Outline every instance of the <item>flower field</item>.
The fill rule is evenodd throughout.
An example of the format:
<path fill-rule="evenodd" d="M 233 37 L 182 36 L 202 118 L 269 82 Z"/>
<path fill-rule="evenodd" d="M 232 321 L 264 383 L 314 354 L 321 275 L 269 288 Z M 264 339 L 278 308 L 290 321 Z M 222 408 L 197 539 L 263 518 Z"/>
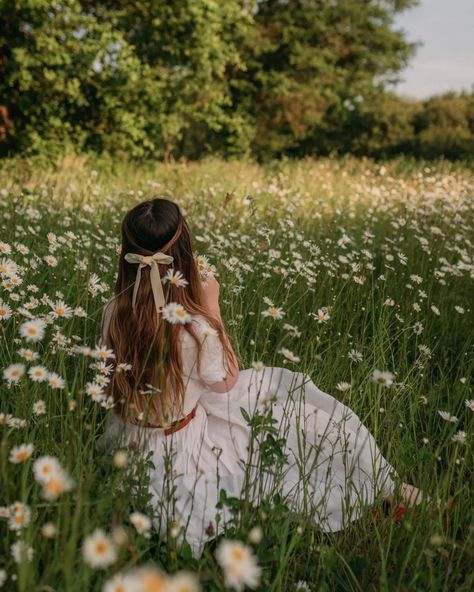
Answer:
<path fill-rule="evenodd" d="M 122 165 L 69 157 L 54 171 L 44 171 L 20 160 L 5 162 L 0 175 L 0 355 L 0 589 L 26 592 L 222 591 L 252 589 L 264 591 L 469 590 L 474 586 L 472 567 L 474 556 L 472 453 L 474 398 L 474 174 L 466 167 L 445 162 L 423 164 L 397 159 L 383 165 L 357 158 L 289 161 L 264 165 L 210 160 L 199 164 Z M 217 269 L 223 318 L 242 367 L 283 366 L 309 374 L 320 389 L 337 397 L 359 415 L 402 480 L 422 489 L 431 499 L 401 516 L 377 503 L 347 529 L 331 534 L 320 532 L 306 513 L 294 514 L 277 495 L 257 507 L 246 499 L 220 498 L 235 518 L 209 538 L 202 557 L 196 560 L 178 537 L 183 525 L 170 520 L 166 538 L 155 531 L 147 483 L 147 459 L 134 450 L 119 449 L 112 455 L 104 454 L 97 445 L 113 403 L 102 392 L 113 372 L 98 336 L 103 305 L 113 293 L 122 216 L 134 204 L 154 196 L 169 197 L 179 204 L 193 232 L 197 256 Z"/>

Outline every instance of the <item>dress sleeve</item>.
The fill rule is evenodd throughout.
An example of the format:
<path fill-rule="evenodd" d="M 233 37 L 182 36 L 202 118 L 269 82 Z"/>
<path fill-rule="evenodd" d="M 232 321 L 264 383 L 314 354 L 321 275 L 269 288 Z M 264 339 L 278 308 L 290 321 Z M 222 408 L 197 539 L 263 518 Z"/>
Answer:
<path fill-rule="evenodd" d="M 114 305 L 112 304 L 113 300 L 112 299 L 107 302 L 102 311 L 100 326 L 100 339 L 102 344 L 109 348 L 111 347 L 110 342 L 108 338 L 108 330 L 113 309 Z"/>
<path fill-rule="evenodd" d="M 196 325 L 196 330 L 202 346 L 201 353 L 200 375 L 197 369 L 197 359 L 196 359 L 191 372 L 192 378 L 200 379 L 206 384 L 210 385 L 224 380 L 227 376 L 227 372 L 224 366 L 224 349 L 217 333 L 211 325 L 204 319 L 199 319 Z M 197 357 L 197 349 L 195 352 Z"/>

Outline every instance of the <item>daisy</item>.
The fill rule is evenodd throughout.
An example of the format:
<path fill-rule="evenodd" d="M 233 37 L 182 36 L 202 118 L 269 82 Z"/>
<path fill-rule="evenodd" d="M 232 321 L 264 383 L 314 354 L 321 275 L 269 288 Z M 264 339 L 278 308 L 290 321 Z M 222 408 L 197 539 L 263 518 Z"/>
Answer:
<path fill-rule="evenodd" d="M 35 480 L 39 483 L 42 484 L 46 483 L 48 480 L 60 473 L 61 469 L 61 466 L 59 461 L 56 457 L 48 455 L 44 455 L 35 460 L 33 464 L 33 472 Z"/>
<path fill-rule="evenodd" d="M 360 362 L 363 360 L 363 356 L 362 353 L 354 349 L 351 349 L 348 354 L 348 358 L 353 361 L 356 362 Z"/>
<path fill-rule="evenodd" d="M 144 591 L 164 591 L 168 592 L 168 586 L 169 580 L 166 574 L 159 569 L 152 566 L 137 568 L 133 573 L 136 579 L 137 590 Z"/>
<path fill-rule="evenodd" d="M 433 313 L 434 313 L 438 316 L 440 316 L 440 312 L 438 308 L 438 307 L 434 306 L 436 305 L 431 305 L 431 307 L 430 307 Z"/>
<path fill-rule="evenodd" d="M 119 468 L 120 469 L 124 468 L 128 465 L 129 459 L 127 451 L 123 450 L 117 450 L 113 456 L 112 461 L 115 467 Z"/>
<path fill-rule="evenodd" d="M 451 440 L 454 442 L 460 443 L 463 444 L 466 442 L 467 436 L 466 432 L 464 431 L 459 430 L 457 433 L 452 436 Z"/>
<path fill-rule="evenodd" d="M 46 405 L 44 401 L 42 400 L 37 400 L 33 405 L 33 413 L 36 415 L 40 415 L 46 413 Z"/>
<path fill-rule="evenodd" d="M 83 350 L 79 353 L 83 353 L 85 355 L 90 355 L 96 359 L 100 359 L 115 358 L 115 355 L 112 349 L 108 349 L 107 347 L 99 345 L 92 350 L 86 347 L 81 349 Z M 88 351 L 90 353 L 84 353 Z"/>
<path fill-rule="evenodd" d="M 95 378 L 95 382 L 102 387 L 106 385 L 110 382 L 110 378 L 106 377 L 108 376 L 99 375 Z"/>
<path fill-rule="evenodd" d="M 83 307 L 76 307 L 74 310 L 74 315 L 81 318 L 87 317 L 87 313 Z"/>
<path fill-rule="evenodd" d="M 43 498 L 49 501 L 54 501 L 63 493 L 71 490 L 74 486 L 74 482 L 64 470 L 61 467 L 60 470 L 43 483 L 42 492 Z"/>
<path fill-rule="evenodd" d="M 13 446 L 10 452 L 9 459 L 11 463 L 17 464 L 26 461 L 30 457 L 34 450 L 34 445 L 30 443 L 26 444 L 22 444 L 18 446 Z"/>
<path fill-rule="evenodd" d="M 103 361 L 100 362 L 96 364 L 96 368 L 100 373 L 105 375 L 106 376 L 110 375 L 113 369 L 113 365 L 111 364 L 107 364 Z"/>
<path fill-rule="evenodd" d="M 102 592 L 135 592 L 139 590 L 136 580 L 132 574 L 127 574 L 117 573 L 110 579 L 106 581 L 103 587 Z"/>
<path fill-rule="evenodd" d="M 46 522 L 48 523 L 43 524 L 41 528 L 41 533 L 44 538 L 51 539 L 55 537 L 57 533 L 57 530 L 55 525 L 51 522 Z"/>
<path fill-rule="evenodd" d="M 264 395 L 262 394 L 258 399 L 258 408 L 264 413 L 276 402 L 278 401 L 278 397 L 276 393 L 268 392 Z"/>
<path fill-rule="evenodd" d="M 132 512 L 129 517 L 130 521 L 140 534 L 149 535 L 149 531 L 152 525 L 150 518 L 144 514 L 139 512 Z"/>
<path fill-rule="evenodd" d="M 216 273 L 216 267 L 209 263 L 208 257 L 201 255 L 196 255 L 195 260 L 197 265 L 201 280 L 206 281 L 210 277 L 214 276 Z"/>
<path fill-rule="evenodd" d="M 6 381 L 10 384 L 14 383 L 18 383 L 25 373 L 25 365 L 22 363 L 16 363 L 6 367 L 3 371 L 3 376 Z"/>
<path fill-rule="evenodd" d="M 58 264 L 58 259 L 52 255 L 47 255 L 43 257 L 44 261 L 50 266 L 52 267 L 56 267 Z"/>
<path fill-rule="evenodd" d="M 125 546 L 129 542 L 129 538 L 127 530 L 121 525 L 117 525 L 112 527 L 111 534 L 111 538 L 115 545 L 119 546 Z"/>
<path fill-rule="evenodd" d="M 21 243 L 17 243 L 16 246 L 18 252 L 23 255 L 29 254 L 29 248 L 25 245 Z"/>
<path fill-rule="evenodd" d="M 212 327 L 205 327 L 201 332 L 203 336 L 207 337 L 212 336 L 217 337 L 218 335 L 218 334 L 217 330 Z"/>
<path fill-rule="evenodd" d="M 376 383 L 376 384 L 380 384 L 384 386 L 389 387 L 393 384 L 394 375 L 390 372 L 386 371 L 374 370 L 372 377 L 372 381 Z"/>
<path fill-rule="evenodd" d="M 12 310 L 10 306 L 2 301 L 0 301 L 0 321 L 5 321 L 12 317 Z"/>
<path fill-rule="evenodd" d="M 58 300 L 54 303 L 51 303 L 50 306 L 52 309 L 51 315 L 55 318 L 63 317 L 68 318 L 72 316 L 74 312 L 72 308 L 65 304 L 63 300 Z"/>
<path fill-rule="evenodd" d="M 162 283 L 169 282 L 177 287 L 185 287 L 189 283 L 184 277 L 181 271 L 175 271 L 172 269 L 168 269 L 166 275 L 161 279 Z"/>
<path fill-rule="evenodd" d="M 281 348 L 278 352 L 278 353 L 282 353 L 285 357 L 287 359 L 294 362 L 298 362 L 300 361 L 300 357 L 296 356 L 292 351 L 286 348 Z"/>
<path fill-rule="evenodd" d="M 51 388 L 61 389 L 65 387 L 65 383 L 64 379 L 54 372 L 50 372 L 48 375 L 48 383 Z"/>
<path fill-rule="evenodd" d="M 22 349 L 18 350 L 18 354 L 25 359 L 29 361 L 39 359 L 40 356 L 38 352 L 34 352 L 34 351 L 28 348 L 20 348 Z"/>
<path fill-rule="evenodd" d="M 471 400 L 465 399 L 465 406 L 468 408 L 472 411 L 474 411 L 474 399 L 469 399 Z"/>
<path fill-rule="evenodd" d="M 34 555 L 34 549 L 22 541 L 19 540 L 12 544 L 11 549 L 12 556 L 15 562 L 18 564 L 22 562 L 31 561 Z"/>
<path fill-rule="evenodd" d="M 100 403 L 101 407 L 102 407 L 108 410 L 109 409 L 113 408 L 116 404 L 115 400 L 113 396 L 110 396 L 105 399 L 106 400 L 103 399 Z"/>
<path fill-rule="evenodd" d="M 168 578 L 167 592 L 200 592 L 201 589 L 197 577 L 192 572 L 182 571 L 175 574 Z"/>
<path fill-rule="evenodd" d="M 0 258 L 0 276 L 3 277 L 8 278 L 18 273 L 19 268 L 15 261 L 11 259 L 7 258 Z"/>
<path fill-rule="evenodd" d="M 9 421 L 13 416 L 10 414 L 0 413 L 0 426 L 3 425 L 7 425 Z"/>
<path fill-rule="evenodd" d="M 91 293 L 94 297 L 100 290 L 100 281 L 101 281 L 99 277 L 96 273 L 92 273 L 88 281 L 87 289 L 89 293 Z"/>
<path fill-rule="evenodd" d="M 261 574 L 261 570 L 251 549 L 240 541 L 236 540 L 235 541 L 223 539 L 216 550 L 215 555 L 217 560 L 224 572 L 225 585 L 241 591 L 247 586 L 253 589 L 257 587 L 259 583 Z"/>
<path fill-rule="evenodd" d="M 258 372 L 262 371 L 264 367 L 264 363 L 261 361 L 256 361 L 251 363 L 256 372 Z"/>
<path fill-rule="evenodd" d="M 97 528 L 93 532 L 84 539 L 82 547 L 82 553 L 84 561 L 88 566 L 97 569 L 106 568 L 113 564 L 117 559 L 117 552 L 112 540 L 110 538 L 101 528 Z"/>
<path fill-rule="evenodd" d="M 465 313 L 465 309 L 462 307 L 457 305 L 453 307 L 455 308 L 455 309 L 459 314 L 463 314 Z"/>
<path fill-rule="evenodd" d="M 191 316 L 181 304 L 172 302 L 163 307 L 161 312 L 164 319 L 173 324 L 177 324 L 179 323 L 184 324 L 189 323 L 193 320 Z"/>
<path fill-rule="evenodd" d="M 31 510 L 29 506 L 20 502 L 15 502 L 10 508 L 8 523 L 10 530 L 19 531 L 24 528 L 29 524 L 31 516 Z"/>
<path fill-rule="evenodd" d="M 339 382 L 336 386 L 337 389 L 343 392 L 348 390 L 351 388 L 351 384 L 346 382 Z"/>
<path fill-rule="evenodd" d="M 421 344 L 418 346 L 419 352 L 428 357 L 430 357 L 432 356 L 432 352 L 430 348 L 428 346 Z"/>
<path fill-rule="evenodd" d="M 48 371 L 44 366 L 38 365 L 34 365 L 36 366 L 31 366 L 28 370 L 28 374 L 33 381 L 38 382 L 43 382 L 47 380 L 48 378 Z"/>
<path fill-rule="evenodd" d="M 85 389 L 87 394 L 96 402 L 100 402 L 104 399 L 105 395 L 102 386 L 95 382 L 88 382 Z"/>
<path fill-rule="evenodd" d="M 277 319 L 281 319 L 284 315 L 285 314 L 281 307 L 269 306 L 266 310 L 262 311 L 261 314 L 266 317 L 271 317 Z"/>
<path fill-rule="evenodd" d="M 20 327 L 20 335 L 24 338 L 29 342 L 35 342 L 41 340 L 44 336 L 46 324 L 42 319 L 34 319 L 23 323 Z"/>
<path fill-rule="evenodd" d="M 263 534 L 262 530 L 260 526 L 255 526 L 249 531 L 248 536 L 249 541 L 253 544 L 259 544 L 263 538 Z"/>
<path fill-rule="evenodd" d="M 321 308 L 323 309 L 318 309 L 318 310 L 317 314 L 311 313 L 314 318 L 320 323 L 325 322 L 329 320 L 330 316 L 325 308 Z"/>
<path fill-rule="evenodd" d="M 423 324 L 421 322 L 417 321 L 413 326 L 414 333 L 417 335 L 419 335 L 423 332 L 424 328 Z"/>
<path fill-rule="evenodd" d="M 26 420 L 14 417 L 10 417 L 10 418 L 7 423 L 8 426 L 17 429 L 25 427 L 27 423 Z"/>
<path fill-rule="evenodd" d="M 459 420 L 458 419 L 456 416 L 450 414 L 449 412 L 445 411 L 438 410 L 439 415 L 441 416 L 443 420 L 455 423 Z"/>

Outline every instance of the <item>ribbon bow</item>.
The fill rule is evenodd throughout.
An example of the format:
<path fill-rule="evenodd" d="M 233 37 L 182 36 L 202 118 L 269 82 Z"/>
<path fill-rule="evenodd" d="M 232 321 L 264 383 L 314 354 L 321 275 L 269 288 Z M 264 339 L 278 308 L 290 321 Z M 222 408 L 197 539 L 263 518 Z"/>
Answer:
<path fill-rule="evenodd" d="M 141 269 L 146 266 L 151 266 L 150 279 L 156 310 L 159 313 L 165 304 L 165 299 L 162 286 L 161 278 L 158 267 L 158 263 L 167 264 L 171 263 L 174 258 L 159 251 L 150 256 L 145 256 L 134 253 L 129 253 L 125 254 L 124 259 L 130 263 L 138 263 L 138 268 L 132 298 L 132 307 L 135 311 L 136 298 L 141 278 Z"/>

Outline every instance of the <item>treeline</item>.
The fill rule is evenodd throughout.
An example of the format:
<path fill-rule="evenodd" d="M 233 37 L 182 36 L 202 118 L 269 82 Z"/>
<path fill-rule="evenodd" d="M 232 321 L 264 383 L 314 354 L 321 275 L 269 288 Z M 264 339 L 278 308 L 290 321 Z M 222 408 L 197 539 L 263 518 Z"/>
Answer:
<path fill-rule="evenodd" d="M 427 157 L 464 158 L 474 152 L 474 102 L 472 94 L 450 94 L 421 102 L 404 100 L 387 91 L 416 50 L 394 26 L 395 14 L 415 4 L 417 0 L 110 0 L 102 2 L 83 0 L 3 0 L 0 6 L 0 156 L 43 153 L 54 158 L 66 149 L 109 154 L 127 158 L 199 158 L 210 153 L 231 157 L 270 157 L 353 152 L 360 155 L 387 156 L 404 153 Z"/>

